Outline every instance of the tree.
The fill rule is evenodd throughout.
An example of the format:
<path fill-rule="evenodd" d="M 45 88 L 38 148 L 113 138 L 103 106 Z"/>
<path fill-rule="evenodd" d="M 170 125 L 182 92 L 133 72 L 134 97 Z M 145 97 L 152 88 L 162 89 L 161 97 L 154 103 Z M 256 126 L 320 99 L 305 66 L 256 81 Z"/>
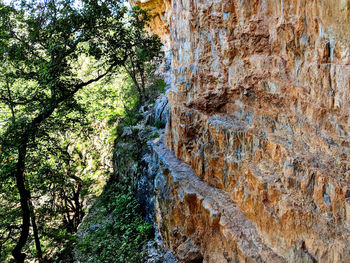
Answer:
<path fill-rule="evenodd" d="M 131 17 L 135 26 L 135 27 L 132 33 L 133 35 L 132 39 L 142 39 L 143 41 L 134 42 L 129 51 L 130 52 L 123 66 L 125 70 L 133 81 L 133 83 L 137 90 L 139 99 L 138 106 L 142 105 L 149 100 L 152 96 L 152 91 L 150 88 L 153 84 L 151 79 L 154 75 L 155 66 L 154 59 L 161 58 L 160 54 L 161 44 L 157 35 L 154 35 L 150 37 L 147 37 L 147 33 L 144 29 L 147 21 L 143 18 L 148 16 L 147 10 L 142 10 L 136 6 L 134 10 L 138 10 Z"/>
<path fill-rule="evenodd" d="M 115 0 L 83 0 L 76 3 L 62 0 L 34 1 L 27 2 L 23 1 L 14 2 L 11 7 L 0 3 L 0 110 L 3 114 L 0 129 L 0 140 L 1 158 L 8 161 L 1 173 L 1 179 L 3 183 L 15 182 L 21 210 L 21 217 L 20 234 L 12 253 L 16 262 L 24 262 L 26 255 L 22 251 L 28 239 L 31 225 L 33 229 L 38 255 L 41 259 L 40 241 L 36 229 L 35 215 L 30 191 L 32 187 L 27 178 L 30 169 L 28 156 L 37 146 L 39 140 L 45 140 L 46 130 L 46 124 L 56 119 L 58 113 L 63 114 L 76 107 L 75 94 L 80 90 L 113 74 L 122 66 L 126 67 L 127 61 L 134 63 L 139 72 L 143 72 L 139 62 L 134 59 L 135 53 L 141 46 L 147 43 L 146 47 L 155 47 L 154 52 L 142 58 L 141 63 L 151 58 L 159 51 L 159 39 L 146 33 L 134 34 L 142 31 L 149 16 L 144 12 L 136 8 L 131 16 L 127 16 L 127 9 L 121 1 Z M 79 76 L 75 67 L 79 58 L 83 54 L 95 59 L 93 74 L 89 76 Z"/>

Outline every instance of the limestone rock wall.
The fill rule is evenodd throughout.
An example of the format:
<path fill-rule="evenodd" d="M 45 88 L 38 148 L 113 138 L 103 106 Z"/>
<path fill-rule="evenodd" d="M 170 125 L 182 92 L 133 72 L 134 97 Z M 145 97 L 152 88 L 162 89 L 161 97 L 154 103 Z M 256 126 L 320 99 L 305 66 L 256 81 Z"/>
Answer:
<path fill-rule="evenodd" d="M 156 214 L 156 221 L 163 240 L 173 251 L 179 262 L 186 263 L 215 262 L 258 262 L 281 263 L 286 261 L 265 244 L 258 232 L 254 223 L 247 219 L 235 203 L 231 201 L 229 195 L 219 189 L 210 186 L 198 178 L 190 167 L 177 158 L 174 153 L 167 149 L 162 139 L 156 139 L 152 145 L 153 153 L 153 164 L 158 168 L 155 180 Z"/>
<path fill-rule="evenodd" d="M 220 190 L 231 201 L 226 205 L 235 205 L 256 228 L 263 243 L 286 262 L 350 262 L 350 0 L 209 0 L 205 1 L 185 0 L 166 0 L 165 25 L 169 31 L 169 45 L 172 53 L 171 72 L 171 87 L 169 98 L 171 117 L 168 121 L 165 141 L 168 148 L 180 159 L 189 165 L 206 186 Z M 182 221 L 175 217 L 182 208 L 180 201 L 173 200 L 166 218 L 170 218 L 162 228 L 172 229 Z M 204 232 L 198 232 L 198 239 L 208 239 L 208 243 L 223 239 L 223 234 L 208 221 Z M 229 255 L 233 262 L 249 262 L 243 257 Z M 205 224 L 193 215 L 193 227 Z M 231 262 L 224 257 L 216 261 L 209 257 L 206 262 Z M 197 242 L 202 255 L 207 247 Z M 206 234 L 208 230 L 219 235 L 213 238 Z M 270 262 L 263 258 L 252 258 L 257 262 Z M 241 254 L 237 249 L 237 245 L 232 244 L 231 250 Z M 168 242 L 175 251 L 175 242 Z M 161 206 L 157 213 L 165 213 Z M 174 191 L 169 183 L 169 192 Z M 231 248 L 223 249 L 228 253 Z"/>

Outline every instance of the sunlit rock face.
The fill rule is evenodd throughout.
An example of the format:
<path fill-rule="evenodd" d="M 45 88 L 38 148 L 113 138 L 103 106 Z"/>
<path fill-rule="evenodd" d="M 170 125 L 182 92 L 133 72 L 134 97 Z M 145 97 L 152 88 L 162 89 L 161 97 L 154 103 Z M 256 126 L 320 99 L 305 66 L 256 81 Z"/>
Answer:
<path fill-rule="evenodd" d="M 156 143 L 152 144 L 153 152 L 153 162 L 158 168 L 155 179 L 156 221 L 163 240 L 172 250 L 179 262 L 193 263 L 206 262 L 260 262 L 279 263 L 286 262 L 284 258 L 280 256 L 264 243 L 254 223 L 247 219 L 228 194 L 221 190 L 211 186 L 198 178 L 192 169 L 186 164 L 177 158 L 174 153 L 167 149 L 162 139 L 155 139 Z"/>
<path fill-rule="evenodd" d="M 169 96 L 171 117 L 168 121 L 165 141 L 168 148 L 181 160 L 192 168 L 196 176 L 202 180 L 200 185 L 215 188 L 228 198 L 220 206 L 234 205 L 257 230 L 257 238 L 286 262 L 350 262 L 350 44 L 350 1 L 344 0 L 210 0 L 204 1 L 175 0 L 165 3 L 165 24 L 169 31 L 169 44 L 172 52 L 171 73 L 171 89 Z M 191 202 L 186 219 L 192 218 L 193 231 L 191 235 L 194 251 L 199 251 L 205 262 L 246 262 L 244 254 L 234 243 L 218 242 L 226 239 L 217 222 L 224 220 L 219 212 L 214 220 L 204 214 L 208 211 L 198 195 L 185 200 L 177 199 L 176 188 L 168 179 L 169 198 L 174 198 L 167 207 L 159 201 L 158 214 L 163 218 L 159 222 L 164 235 L 179 227 L 184 217 L 177 216 L 186 206 L 186 202 Z M 182 255 L 176 250 L 180 246 L 191 246 L 182 242 L 185 232 L 172 239 L 168 238 L 169 244 L 180 259 Z M 224 251 L 216 259 L 210 256 L 210 251 Z M 250 259 L 257 262 L 271 262 L 265 257 Z M 211 244 L 212 250 L 205 244 Z"/>
<path fill-rule="evenodd" d="M 166 16 L 167 7 L 167 3 L 165 1 L 161 0 L 131 0 L 129 1 L 132 6 L 133 6 L 137 5 L 142 8 L 146 10 L 151 10 L 152 14 L 152 19 L 150 23 L 149 24 L 149 30 L 153 33 L 158 35 L 161 39 L 164 45 L 166 46 L 170 43 L 169 38 L 169 27 L 168 22 Z"/>

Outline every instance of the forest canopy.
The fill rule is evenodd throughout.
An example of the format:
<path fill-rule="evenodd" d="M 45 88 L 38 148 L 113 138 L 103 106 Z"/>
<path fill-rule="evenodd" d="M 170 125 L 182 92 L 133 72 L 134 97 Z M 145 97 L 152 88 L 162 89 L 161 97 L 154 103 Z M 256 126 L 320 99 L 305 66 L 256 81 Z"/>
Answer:
<path fill-rule="evenodd" d="M 84 215 L 83 198 L 90 190 L 94 180 L 84 174 L 100 153 L 90 147 L 89 160 L 84 159 L 84 147 L 88 147 L 89 136 L 104 125 L 104 121 L 111 122 L 137 108 L 150 99 L 152 90 L 147 88 L 150 81 L 149 76 L 154 68 L 154 62 L 160 55 L 161 44 L 157 36 L 149 34 L 145 29 L 150 18 L 149 13 L 136 7 L 131 10 L 123 1 L 111 0 L 82 0 L 78 1 L 52 0 L 34 1 L 8 1 L 0 3 L 0 260 L 9 260 L 10 252 L 15 262 L 23 262 L 27 256 L 34 256 L 41 260 L 44 256 L 43 241 L 46 247 L 64 243 L 69 234 L 75 232 Z M 115 83 L 119 83 L 119 88 L 115 89 Z"/>

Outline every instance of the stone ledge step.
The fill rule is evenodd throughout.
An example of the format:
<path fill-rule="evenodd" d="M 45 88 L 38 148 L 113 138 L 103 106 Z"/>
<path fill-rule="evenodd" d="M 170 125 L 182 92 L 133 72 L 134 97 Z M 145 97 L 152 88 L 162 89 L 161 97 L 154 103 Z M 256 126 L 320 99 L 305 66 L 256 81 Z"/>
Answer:
<path fill-rule="evenodd" d="M 209 222 L 207 222 L 210 226 L 217 225 L 222 239 L 236 243 L 239 250 L 250 262 L 287 262 L 283 257 L 277 254 L 269 247 L 264 243 L 254 223 L 244 216 L 244 215 L 234 202 L 230 198 L 228 194 L 216 188 L 210 186 L 196 176 L 192 169 L 186 164 L 176 157 L 174 153 L 167 149 L 162 139 L 153 144 L 153 148 L 159 158 L 162 172 L 166 171 L 167 176 L 170 176 L 171 184 L 177 190 L 171 189 L 172 192 L 182 193 L 180 199 L 185 199 L 189 196 L 195 196 L 200 201 L 201 209 L 206 210 L 209 215 Z"/>

